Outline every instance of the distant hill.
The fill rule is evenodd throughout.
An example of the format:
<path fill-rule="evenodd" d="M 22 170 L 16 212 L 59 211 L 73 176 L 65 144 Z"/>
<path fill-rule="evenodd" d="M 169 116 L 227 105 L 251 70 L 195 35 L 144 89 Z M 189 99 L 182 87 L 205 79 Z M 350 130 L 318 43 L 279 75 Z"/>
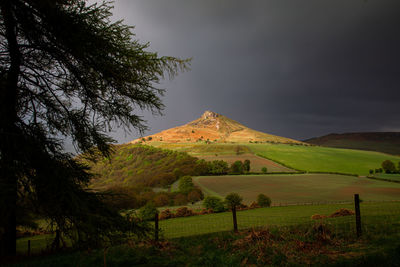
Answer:
<path fill-rule="evenodd" d="M 304 141 L 305 142 L 310 144 L 328 147 L 343 148 L 347 148 L 365 150 L 376 151 L 396 155 L 400 155 L 400 132 L 361 132 L 359 133 L 348 133 L 338 134 L 334 133 L 319 137 L 309 139 Z"/>
<path fill-rule="evenodd" d="M 293 144 L 302 144 L 302 142 L 292 139 L 287 138 L 265 133 L 251 129 L 235 121 L 217 113 L 210 111 L 205 111 L 201 117 L 184 125 L 169 129 L 156 134 L 134 140 L 132 143 L 137 143 L 142 141 L 151 142 L 179 143 L 196 142 L 203 142 L 201 141 L 218 143 L 237 142 L 271 142 Z"/>

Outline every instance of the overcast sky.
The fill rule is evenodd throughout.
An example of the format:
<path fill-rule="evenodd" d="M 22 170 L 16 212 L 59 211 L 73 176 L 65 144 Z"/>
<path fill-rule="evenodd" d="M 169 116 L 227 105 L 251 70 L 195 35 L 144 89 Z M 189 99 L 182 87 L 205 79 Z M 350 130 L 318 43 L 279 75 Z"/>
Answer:
<path fill-rule="evenodd" d="M 151 129 L 146 135 L 184 124 L 199 117 L 206 110 L 211 110 L 238 121 L 253 129 L 269 133 L 301 140 L 334 132 L 381 131 L 400 131 L 400 0 L 305 0 L 243 1 L 227 0 L 223 1 L 211 0 L 115 0 L 114 19 L 124 19 L 125 24 L 135 26 L 134 32 L 140 42 L 150 42 L 150 50 L 158 52 L 160 56 L 193 57 L 191 71 L 178 75 L 173 81 L 164 81 L 159 87 L 167 89 L 163 101 L 166 106 L 163 117 L 153 117 L 148 113 L 142 113 Z M 113 134 L 120 144 L 139 137 L 135 132 L 127 136 L 119 132 Z"/>

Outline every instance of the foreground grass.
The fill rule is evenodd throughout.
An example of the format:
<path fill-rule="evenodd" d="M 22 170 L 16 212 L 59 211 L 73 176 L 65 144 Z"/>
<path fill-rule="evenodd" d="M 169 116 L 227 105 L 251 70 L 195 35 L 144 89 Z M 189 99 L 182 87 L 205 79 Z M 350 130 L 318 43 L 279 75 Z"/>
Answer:
<path fill-rule="evenodd" d="M 290 206 L 263 208 L 237 212 L 238 224 L 239 229 L 244 229 L 261 226 L 286 226 L 312 223 L 311 216 L 316 214 L 325 215 L 329 215 L 341 208 L 346 208 L 354 210 L 354 204 L 327 204 L 323 205 Z M 215 232 L 228 231 L 232 229 L 232 214 L 229 212 L 220 213 L 181 218 L 170 219 L 160 221 L 160 226 L 162 234 L 165 238 L 172 238 L 210 233 Z M 361 210 L 362 217 L 365 222 L 366 229 L 377 223 L 391 223 L 394 219 L 400 221 L 400 202 L 386 202 L 384 203 L 362 203 Z M 329 219 L 329 222 L 335 225 L 342 225 L 353 232 L 354 216 L 348 216 Z"/>
<path fill-rule="evenodd" d="M 400 162 L 400 157 L 371 151 L 354 150 L 313 146 L 301 146 L 278 144 L 246 144 L 247 147 L 254 153 L 282 163 L 299 170 L 318 172 L 336 172 L 363 175 L 367 175 L 370 169 L 376 169 L 381 167 L 381 163 L 385 160 L 391 160 L 394 162 Z"/>
<path fill-rule="evenodd" d="M 241 231 L 237 234 L 230 232 L 223 232 L 179 238 L 160 242 L 129 242 L 124 245 L 99 250 L 70 252 L 22 262 L 18 266 L 176 266 L 239 266 L 246 265 L 271 266 L 400 266 L 400 223 L 380 225 L 381 231 L 368 231 L 358 240 L 353 233 L 341 225 L 338 230 L 329 220 L 310 224 L 298 224 L 286 227 L 278 226 L 273 226 Z"/>

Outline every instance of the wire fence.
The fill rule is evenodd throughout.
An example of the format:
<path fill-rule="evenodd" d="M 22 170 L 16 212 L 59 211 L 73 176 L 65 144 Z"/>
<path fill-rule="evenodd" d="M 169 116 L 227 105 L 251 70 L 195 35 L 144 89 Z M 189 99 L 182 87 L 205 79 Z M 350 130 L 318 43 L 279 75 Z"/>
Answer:
<path fill-rule="evenodd" d="M 302 209 L 298 212 L 292 213 L 298 207 L 294 207 L 290 210 L 276 209 L 281 212 L 270 212 L 266 210 L 264 215 L 252 215 L 251 212 L 256 214 L 256 210 L 237 212 L 237 222 L 239 230 L 254 228 L 269 227 L 289 228 L 292 227 L 312 227 L 318 223 L 323 223 L 332 230 L 336 235 L 345 236 L 356 236 L 356 215 L 332 217 L 325 213 L 326 218 L 316 220 L 310 219 L 314 211 L 311 207 Z M 182 237 L 233 230 L 233 222 L 232 213 L 223 213 L 221 214 L 213 214 L 163 220 L 159 222 L 159 227 L 161 231 L 161 236 L 165 238 L 171 238 Z M 389 234 L 394 231 L 400 231 L 400 202 L 386 202 L 382 203 L 372 202 L 361 203 L 361 230 L 364 235 L 375 234 Z M 337 203 L 337 201 L 333 207 L 338 209 L 343 208 L 354 210 L 354 203 L 347 202 Z M 301 213 L 304 209 L 304 214 Z"/>
<path fill-rule="evenodd" d="M 314 220 L 310 217 L 317 213 L 324 215 L 328 215 L 337 209 L 344 208 L 354 210 L 354 203 L 348 201 L 344 202 L 329 202 L 307 204 L 302 206 L 298 202 L 296 206 L 292 205 L 260 209 L 256 209 L 237 212 L 237 220 L 238 230 L 253 229 L 278 228 L 282 230 L 289 229 L 310 229 L 317 224 L 324 224 L 336 236 L 354 238 L 357 236 L 355 215 L 326 218 L 319 220 Z M 159 234 L 161 238 L 169 239 L 221 232 L 233 230 L 233 218 L 232 213 L 228 212 L 204 215 L 200 215 L 188 217 L 168 219 L 159 221 Z M 360 204 L 361 210 L 361 225 L 362 235 L 367 238 L 369 236 L 386 236 L 400 231 L 400 202 L 396 201 L 390 201 L 386 202 L 363 202 Z M 54 234 L 42 235 L 22 238 L 17 241 L 17 249 L 19 253 L 24 255 L 31 254 L 35 254 L 45 250 L 54 238 Z"/>

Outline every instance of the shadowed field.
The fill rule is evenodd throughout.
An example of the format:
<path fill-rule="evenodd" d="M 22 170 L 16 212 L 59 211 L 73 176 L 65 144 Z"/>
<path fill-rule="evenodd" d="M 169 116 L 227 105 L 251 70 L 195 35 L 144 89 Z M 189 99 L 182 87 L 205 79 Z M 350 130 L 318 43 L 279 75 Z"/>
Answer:
<path fill-rule="evenodd" d="M 350 176 L 327 174 L 303 174 L 301 175 L 243 175 L 221 176 L 204 176 L 195 178 L 195 183 L 201 187 L 206 193 L 217 195 L 223 197 L 232 192 L 236 192 L 244 198 L 244 202 L 248 204 L 256 200 L 258 194 L 262 193 L 267 195 L 272 199 L 272 203 L 276 205 L 280 203 L 316 202 L 345 201 L 352 201 L 354 194 L 358 193 L 364 201 L 379 201 L 400 200 L 400 184 Z"/>

